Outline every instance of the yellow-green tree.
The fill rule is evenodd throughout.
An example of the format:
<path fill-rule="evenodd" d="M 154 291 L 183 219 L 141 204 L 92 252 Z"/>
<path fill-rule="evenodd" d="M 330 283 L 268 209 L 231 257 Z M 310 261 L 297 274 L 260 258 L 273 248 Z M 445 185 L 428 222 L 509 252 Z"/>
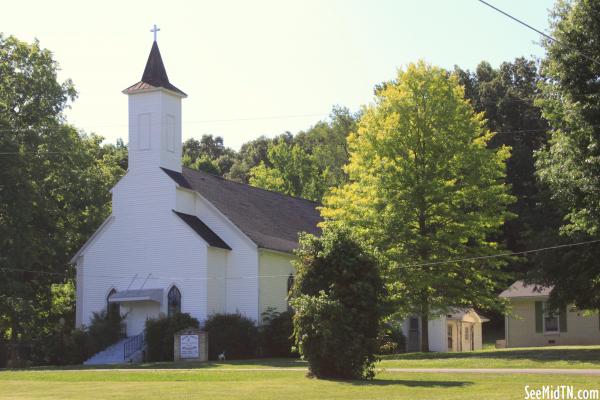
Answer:
<path fill-rule="evenodd" d="M 382 84 L 377 89 L 374 103 L 365 108 L 356 132 L 349 136 L 350 161 L 346 168 L 349 178 L 348 183 L 332 191 L 324 200 L 322 212 L 326 224 L 340 224 L 349 226 L 383 254 L 387 265 L 385 273 L 389 287 L 398 300 L 400 312 L 421 314 L 421 348 L 428 352 L 428 319 L 452 307 L 474 307 L 487 308 L 499 305 L 494 292 L 502 261 L 494 258 L 457 262 L 446 262 L 451 259 L 491 255 L 498 252 L 499 245 L 493 238 L 510 214 L 506 208 L 513 200 L 505 183 L 505 163 L 510 154 L 509 148 L 488 149 L 487 144 L 494 135 L 486 128 L 483 115 L 474 112 L 456 78 L 444 70 L 421 62 L 399 71 L 396 80 Z"/>

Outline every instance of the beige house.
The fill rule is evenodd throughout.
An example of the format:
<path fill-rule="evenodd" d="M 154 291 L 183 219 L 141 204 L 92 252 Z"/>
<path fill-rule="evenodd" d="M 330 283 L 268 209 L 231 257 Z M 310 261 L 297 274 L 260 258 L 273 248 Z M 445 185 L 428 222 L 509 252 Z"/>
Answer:
<path fill-rule="evenodd" d="M 600 318 L 598 312 L 583 311 L 571 306 L 565 307 L 558 310 L 550 309 L 546 303 L 553 288 L 530 285 L 525 285 L 522 281 L 518 281 L 501 293 L 500 297 L 508 300 L 512 310 L 512 315 L 505 317 L 505 333 L 506 347 L 522 347 L 564 345 L 591 345 L 600 344 Z"/>

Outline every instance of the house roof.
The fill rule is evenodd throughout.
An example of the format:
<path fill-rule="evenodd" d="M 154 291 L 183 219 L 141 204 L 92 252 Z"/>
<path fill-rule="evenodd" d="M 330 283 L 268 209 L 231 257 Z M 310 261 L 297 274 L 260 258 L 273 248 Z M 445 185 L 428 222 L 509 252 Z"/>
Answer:
<path fill-rule="evenodd" d="M 164 88 L 184 97 L 188 96 L 182 91 L 169 82 L 165 67 L 156 41 L 154 41 L 142 76 L 141 81 L 125 89 L 123 93 L 128 94 L 160 88 Z"/>
<path fill-rule="evenodd" d="M 201 237 L 211 246 L 220 248 L 228 250 L 231 250 L 231 247 L 213 231 L 196 216 L 183 213 L 173 210 L 174 213 L 180 218 Z"/>
<path fill-rule="evenodd" d="M 168 175 L 180 186 L 197 192 L 212 204 L 259 247 L 272 250 L 290 253 L 298 246 L 298 233 L 305 232 L 316 234 L 320 234 L 320 229 L 316 226 L 322 220 L 318 211 L 319 203 L 304 199 L 285 195 L 275 192 L 228 180 L 206 172 L 183 167 L 182 173 L 162 168 L 164 172 Z"/>
<path fill-rule="evenodd" d="M 476 312 L 472 309 L 461 308 L 457 309 L 451 310 L 449 314 L 447 314 L 447 319 L 451 320 L 455 320 L 469 322 L 487 322 L 490 320 L 481 316 Z"/>
<path fill-rule="evenodd" d="M 538 285 L 533 284 L 527 285 L 522 280 L 518 280 L 500 294 L 499 297 L 504 298 L 511 298 L 534 297 L 545 297 L 549 296 L 553 288 L 554 287 L 546 287 Z"/>

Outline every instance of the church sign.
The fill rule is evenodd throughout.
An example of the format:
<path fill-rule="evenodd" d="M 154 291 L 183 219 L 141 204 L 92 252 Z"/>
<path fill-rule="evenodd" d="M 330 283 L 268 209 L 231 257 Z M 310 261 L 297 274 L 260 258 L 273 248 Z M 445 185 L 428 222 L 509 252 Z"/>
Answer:
<path fill-rule="evenodd" d="M 190 328 L 177 332 L 174 336 L 174 361 L 208 361 L 208 342 L 207 333 L 197 328 Z"/>
<path fill-rule="evenodd" d="M 182 335 L 180 341 L 180 356 L 182 359 L 197 358 L 199 357 L 198 335 Z"/>

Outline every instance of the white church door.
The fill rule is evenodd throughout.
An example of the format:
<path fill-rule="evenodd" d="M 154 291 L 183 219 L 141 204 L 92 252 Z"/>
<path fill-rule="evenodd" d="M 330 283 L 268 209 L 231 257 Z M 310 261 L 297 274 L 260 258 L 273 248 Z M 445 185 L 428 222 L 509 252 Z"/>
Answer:
<path fill-rule="evenodd" d="M 160 310 L 160 306 L 158 303 L 151 301 L 141 301 L 137 302 L 127 303 L 122 305 L 122 314 L 126 314 L 125 322 L 126 326 L 126 332 L 128 337 L 137 335 L 144 332 L 146 320 L 159 318 Z"/>

